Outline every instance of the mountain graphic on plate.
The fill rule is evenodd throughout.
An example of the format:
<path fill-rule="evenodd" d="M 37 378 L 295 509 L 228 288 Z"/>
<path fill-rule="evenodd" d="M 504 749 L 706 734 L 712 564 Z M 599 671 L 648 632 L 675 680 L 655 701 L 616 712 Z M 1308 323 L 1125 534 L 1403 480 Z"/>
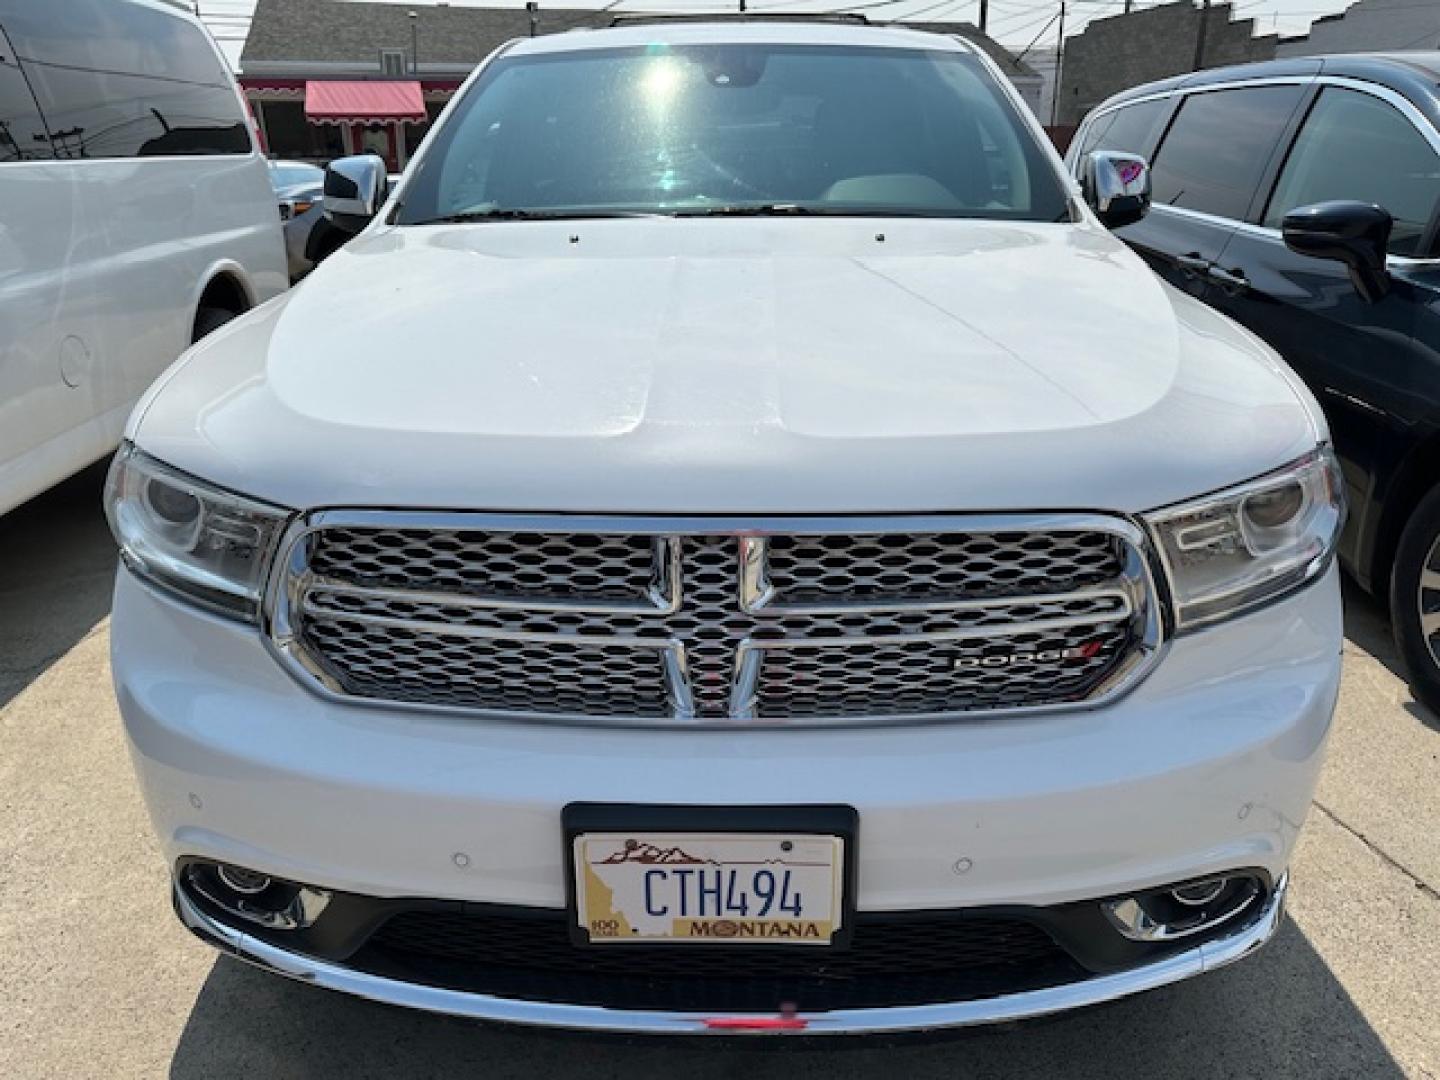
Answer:
<path fill-rule="evenodd" d="M 622 850 L 616 852 L 604 859 L 598 861 L 597 865 L 615 864 L 633 862 L 653 865 L 658 864 L 708 864 L 714 861 L 695 857 L 678 847 L 662 848 L 656 845 L 627 839 Z"/>

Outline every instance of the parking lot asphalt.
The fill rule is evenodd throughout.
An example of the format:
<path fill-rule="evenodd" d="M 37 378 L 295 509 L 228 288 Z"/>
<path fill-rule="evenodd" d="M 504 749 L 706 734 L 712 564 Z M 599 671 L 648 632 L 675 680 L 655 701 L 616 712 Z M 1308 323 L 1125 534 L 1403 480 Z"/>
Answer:
<path fill-rule="evenodd" d="M 1246 963 L 1177 986 L 1068 1017 L 922 1040 L 848 1041 L 833 1045 L 620 1040 L 503 1029 L 378 1006 L 274 978 L 214 954 L 182 930 L 169 911 L 166 873 L 131 774 L 108 674 L 108 617 L 115 553 L 98 506 L 103 473 L 95 468 L 0 521 L 0 1077 L 248 1077 L 676 1077 L 946 1077 L 1438 1077 L 1440 1066 L 1440 720 L 1416 704 L 1399 677 L 1384 618 L 1372 602 L 1348 588 L 1345 678 L 1328 764 L 1297 853 L 1289 914 L 1275 943 Z"/>

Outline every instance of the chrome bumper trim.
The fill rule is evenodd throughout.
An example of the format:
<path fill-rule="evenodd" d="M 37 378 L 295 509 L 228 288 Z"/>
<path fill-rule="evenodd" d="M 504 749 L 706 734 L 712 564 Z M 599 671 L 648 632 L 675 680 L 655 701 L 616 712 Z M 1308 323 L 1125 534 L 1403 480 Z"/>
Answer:
<path fill-rule="evenodd" d="M 374 1001 L 450 1015 L 504 1023 L 606 1032 L 646 1034 L 734 1034 L 706 1024 L 723 1015 L 611 1009 L 605 1007 L 516 1000 L 430 987 L 362 973 L 334 963 L 290 953 L 212 920 L 177 889 L 174 897 L 177 914 L 189 929 L 212 946 L 273 973 Z M 966 1002 L 797 1014 L 807 1026 L 778 1032 L 789 1035 L 899 1033 L 1017 1021 L 1107 1002 L 1179 981 L 1238 961 L 1258 950 L 1276 934 L 1283 914 L 1288 877 L 1281 878 L 1254 922 L 1241 929 L 1142 967 L 1067 985 Z"/>

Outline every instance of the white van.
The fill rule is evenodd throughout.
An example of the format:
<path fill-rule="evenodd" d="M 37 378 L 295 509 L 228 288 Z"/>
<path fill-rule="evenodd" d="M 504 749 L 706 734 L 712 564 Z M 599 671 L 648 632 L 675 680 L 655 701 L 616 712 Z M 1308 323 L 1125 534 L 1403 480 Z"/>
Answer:
<path fill-rule="evenodd" d="M 214 41 L 194 17 L 157 0 L 70 0 L 62 5 L 0 0 L 0 514 L 107 454 L 118 443 L 126 416 L 144 389 L 194 340 L 288 286 L 278 208 L 243 100 Z"/>

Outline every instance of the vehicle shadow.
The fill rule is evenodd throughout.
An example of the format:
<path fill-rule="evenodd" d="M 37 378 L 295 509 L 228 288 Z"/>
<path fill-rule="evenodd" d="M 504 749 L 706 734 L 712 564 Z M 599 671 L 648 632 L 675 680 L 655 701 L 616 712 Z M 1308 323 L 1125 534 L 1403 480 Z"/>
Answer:
<path fill-rule="evenodd" d="M 6 704 L 98 626 L 110 611 L 117 553 L 102 511 L 101 502 L 107 461 L 90 468 L 0 518 L 0 708 Z"/>
<path fill-rule="evenodd" d="M 1388 616 L 1382 604 L 1352 581 L 1347 575 L 1342 580 L 1344 603 L 1345 634 L 1348 647 L 1356 647 L 1377 661 L 1403 682 L 1406 675 L 1395 645 Z M 1440 717 L 1417 701 L 1410 699 L 1402 707 L 1420 723 L 1440 733 Z"/>
<path fill-rule="evenodd" d="M 1197 980 L 1068 1016 L 1000 1028 L 905 1039 L 855 1038 L 817 1045 L 807 1042 L 626 1039 L 504 1028 L 382 1006 L 280 979 L 226 958 L 217 960 L 198 996 L 172 1060 L 172 1080 L 242 1076 L 289 1077 L 546 1077 L 552 1080 L 683 1076 L 687 1080 L 729 1077 L 843 1080 L 862 1077 L 943 1078 L 1028 1077 L 1065 1078 L 1266 1076 L 1274 1080 L 1366 1077 L 1375 1080 L 1404 1076 L 1372 1028 L 1296 925 L 1287 918 L 1274 943 L 1259 957 Z"/>

